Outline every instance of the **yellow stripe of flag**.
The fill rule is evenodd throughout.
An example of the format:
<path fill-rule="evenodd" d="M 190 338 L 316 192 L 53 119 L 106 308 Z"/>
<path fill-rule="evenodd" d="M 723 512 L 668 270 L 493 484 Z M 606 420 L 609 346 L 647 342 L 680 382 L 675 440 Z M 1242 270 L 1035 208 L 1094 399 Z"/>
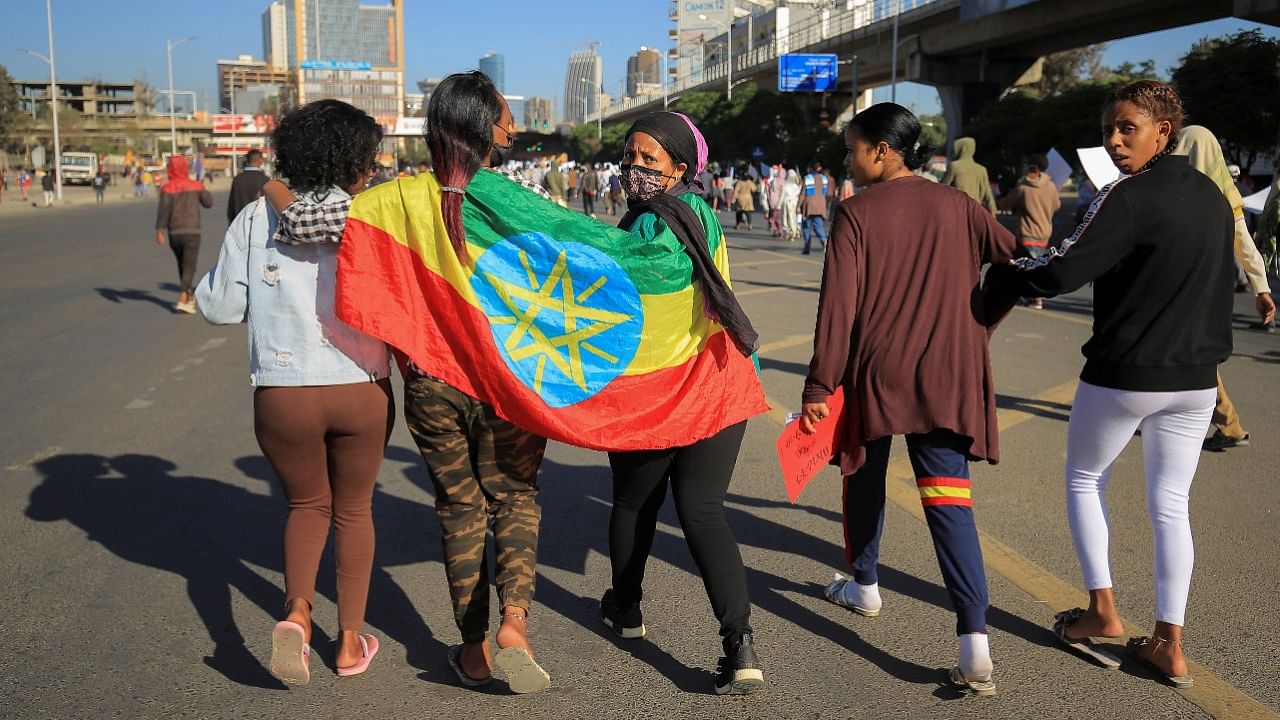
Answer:
<path fill-rule="evenodd" d="M 921 498 L 944 497 L 970 498 L 971 494 L 970 489 L 966 488 L 941 486 L 933 486 L 929 487 L 918 487 Z"/>

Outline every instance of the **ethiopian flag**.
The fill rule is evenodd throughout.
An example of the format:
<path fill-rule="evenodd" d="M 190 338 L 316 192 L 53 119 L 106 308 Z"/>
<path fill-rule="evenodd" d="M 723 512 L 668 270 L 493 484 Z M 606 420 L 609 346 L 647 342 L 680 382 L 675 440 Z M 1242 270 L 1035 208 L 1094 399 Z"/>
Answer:
<path fill-rule="evenodd" d="M 531 432 L 569 444 L 612 452 L 685 446 L 769 409 L 752 360 L 739 352 L 722 326 L 705 315 L 700 284 L 692 279 L 692 263 L 673 234 L 652 215 L 642 216 L 633 232 L 625 232 L 560 207 L 496 173 L 482 170 L 467 187 L 463 212 L 469 259 L 460 262 L 451 245 L 440 212 L 440 186 L 432 174 L 400 179 L 360 193 L 353 200 L 341 244 L 335 308 L 341 320 L 401 351 L 426 373 L 493 406 L 499 415 Z M 727 249 L 720 225 L 704 202 L 687 196 L 709 231 L 710 251 L 728 280 Z"/>

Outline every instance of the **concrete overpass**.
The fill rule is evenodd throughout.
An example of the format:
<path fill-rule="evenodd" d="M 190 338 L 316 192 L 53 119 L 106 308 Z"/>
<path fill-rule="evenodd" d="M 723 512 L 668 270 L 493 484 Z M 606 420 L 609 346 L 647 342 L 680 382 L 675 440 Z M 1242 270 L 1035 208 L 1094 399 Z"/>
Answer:
<path fill-rule="evenodd" d="M 960 19 L 970 0 L 902 0 L 904 9 L 898 18 L 898 79 L 937 86 L 951 137 L 960 132 L 965 122 L 1029 70 L 1040 56 L 1055 52 L 1231 16 L 1263 23 L 1280 24 L 1280 0 L 1041 0 L 965 20 Z M 889 84 L 893 67 L 893 17 L 886 0 L 842 7 L 818 14 L 775 34 L 768 44 L 735 52 L 732 58 L 734 86 L 750 81 L 775 90 L 780 53 L 835 53 L 843 60 L 857 55 L 859 90 Z M 689 91 L 724 91 L 729 63 L 723 61 L 704 68 L 698 77 L 681 78 L 667 89 L 671 99 Z M 632 98 L 603 111 L 604 121 L 625 122 L 664 107 L 662 97 Z M 839 109 L 847 114 L 854 88 L 851 71 L 842 66 L 836 94 Z"/>

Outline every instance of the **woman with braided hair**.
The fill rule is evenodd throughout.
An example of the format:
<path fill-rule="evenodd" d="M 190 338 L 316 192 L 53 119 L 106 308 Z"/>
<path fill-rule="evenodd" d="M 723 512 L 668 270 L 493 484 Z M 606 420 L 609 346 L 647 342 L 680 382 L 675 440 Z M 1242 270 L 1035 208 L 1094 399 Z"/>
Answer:
<path fill-rule="evenodd" d="M 1102 109 L 1103 144 L 1123 177 L 1102 189 L 1074 234 L 1044 257 L 1020 260 L 989 275 L 990 295 L 1054 296 L 1094 282 L 1094 334 L 1081 350 L 1086 358 L 1069 421 L 1065 475 L 1069 524 L 1090 597 L 1089 607 L 1059 613 L 1053 630 L 1062 641 L 1111 666 L 1119 663 L 1091 648 L 1090 637 L 1121 637 L 1125 630 L 1115 604 L 1109 564 L 1109 527 L 1103 498 L 1114 462 L 1136 431 L 1141 428 L 1149 513 L 1154 533 L 1156 614 L 1153 636 L 1130 639 L 1129 651 L 1179 689 L 1192 686 L 1181 642 L 1194 555 L 1189 518 L 1189 492 L 1215 402 L 1216 368 L 1231 355 L 1234 217 L 1219 187 L 1174 151 L 1183 124 L 1182 103 L 1173 88 L 1154 80 L 1142 80 L 1113 89 Z"/>

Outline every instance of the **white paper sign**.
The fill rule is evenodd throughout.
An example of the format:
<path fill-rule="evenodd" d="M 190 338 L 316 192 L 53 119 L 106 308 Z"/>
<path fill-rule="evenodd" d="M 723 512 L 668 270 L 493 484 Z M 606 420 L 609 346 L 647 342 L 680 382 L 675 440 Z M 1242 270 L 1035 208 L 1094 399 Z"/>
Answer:
<path fill-rule="evenodd" d="M 1045 170 L 1054 182 L 1060 192 L 1065 182 L 1071 177 L 1071 168 L 1069 164 L 1055 148 L 1051 148 L 1047 155 L 1048 166 Z"/>
<path fill-rule="evenodd" d="M 1114 164 L 1109 155 L 1102 146 L 1088 148 L 1078 148 L 1077 152 L 1086 174 L 1098 190 L 1120 178 L 1122 173 Z"/>
<path fill-rule="evenodd" d="M 1265 203 L 1271 188 L 1268 186 L 1262 190 L 1244 198 L 1244 209 L 1248 212 L 1255 214 L 1262 214 Z"/>

